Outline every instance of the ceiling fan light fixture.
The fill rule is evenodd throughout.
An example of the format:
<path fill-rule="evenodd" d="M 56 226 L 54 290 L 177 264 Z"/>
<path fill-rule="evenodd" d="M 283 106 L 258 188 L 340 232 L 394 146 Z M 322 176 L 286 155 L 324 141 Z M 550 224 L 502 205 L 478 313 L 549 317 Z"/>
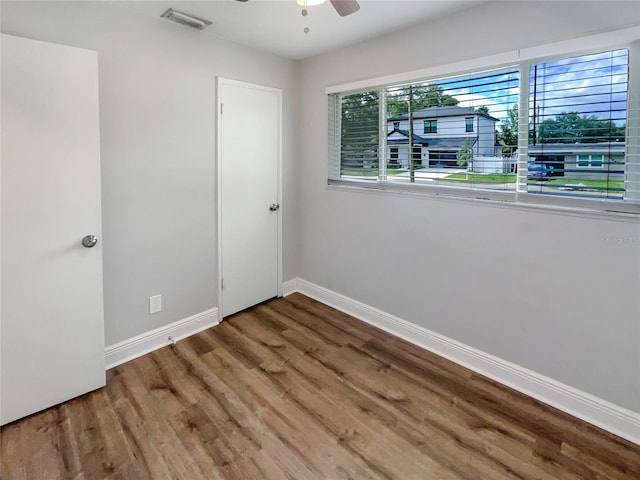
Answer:
<path fill-rule="evenodd" d="M 297 4 L 303 7 L 306 7 L 319 5 L 326 2 L 326 0 L 296 0 Z"/>
<path fill-rule="evenodd" d="M 212 24 L 212 22 L 203 18 L 195 16 L 169 8 L 169 9 L 164 12 L 161 17 L 181 24 L 187 26 L 200 30 L 202 30 L 206 27 Z"/>

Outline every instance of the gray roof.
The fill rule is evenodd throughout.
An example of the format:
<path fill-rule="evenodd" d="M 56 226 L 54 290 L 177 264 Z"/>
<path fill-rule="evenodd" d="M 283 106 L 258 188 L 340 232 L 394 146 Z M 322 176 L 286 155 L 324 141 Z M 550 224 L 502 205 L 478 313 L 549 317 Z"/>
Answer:
<path fill-rule="evenodd" d="M 624 155 L 625 151 L 625 142 L 602 142 L 598 143 L 545 143 L 534 145 L 529 145 L 528 150 L 530 155 L 571 155 L 594 154 L 601 154 L 617 156 Z"/>
<path fill-rule="evenodd" d="M 460 148 L 465 141 L 465 140 L 469 139 L 472 145 L 476 143 L 478 137 L 469 137 L 465 136 L 461 137 L 449 137 L 427 138 L 414 134 L 413 139 L 414 144 L 421 144 L 433 148 Z M 408 138 L 404 139 L 391 139 L 387 141 L 388 144 L 393 145 L 407 145 L 408 143 L 409 132 L 405 130 L 394 130 L 388 133 L 388 136 L 396 132 Z"/>
<path fill-rule="evenodd" d="M 436 118 L 454 116 L 466 116 L 477 115 L 497 122 L 499 120 L 491 116 L 491 115 L 480 112 L 470 107 L 446 106 L 434 106 L 413 112 L 413 119 Z M 402 114 L 388 119 L 388 121 L 408 120 L 408 114 Z"/>
<path fill-rule="evenodd" d="M 428 147 L 433 148 L 433 147 L 444 148 L 459 148 L 467 139 L 471 141 L 471 145 L 473 145 L 477 142 L 477 137 L 444 137 L 442 138 L 430 139 Z"/>
<path fill-rule="evenodd" d="M 395 129 L 392 131 L 387 133 L 387 137 L 397 132 L 407 138 L 405 139 L 391 139 L 386 141 L 390 144 L 408 144 L 409 131 L 405 130 Z M 431 141 L 424 137 L 418 135 L 414 133 L 413 136 L 413 142 L 415 143 L 427 145 Z"/>

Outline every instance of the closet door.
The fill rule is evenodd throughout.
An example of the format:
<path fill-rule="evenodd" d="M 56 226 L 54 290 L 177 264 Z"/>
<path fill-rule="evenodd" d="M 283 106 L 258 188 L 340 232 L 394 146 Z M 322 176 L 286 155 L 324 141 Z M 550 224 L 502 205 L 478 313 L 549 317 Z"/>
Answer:
<path fill-rule="evenodd" d="M 281 114 L 282 92 L 278 89 L 218 77 L 218 143 L 219 201 L 218 205 L 219 229 L 219 254 L 221 286 L 221 310 L 224 317 L 281 294 L 281 214 L 280 210 L 281 160 Z M 250 131 L 251 141 L 246 140 Z"/>
<path fill-rule="evenodd" d="M 2 163 L 0 167 L 1 187 L 1 280 L 0 421 L 5 424 L 105 385 L 102 268 L 97 53 L 89 51 L 10 36 L 1 35 L 1 59 Z"/>

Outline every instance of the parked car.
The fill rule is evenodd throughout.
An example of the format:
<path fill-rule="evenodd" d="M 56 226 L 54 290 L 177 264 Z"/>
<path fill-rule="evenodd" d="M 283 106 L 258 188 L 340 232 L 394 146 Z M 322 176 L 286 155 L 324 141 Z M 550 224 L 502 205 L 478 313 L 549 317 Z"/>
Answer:
<path fill-rule="evenodd" d="M 541 180 L 548 180 L 553 172 L 553 167 L 547 165 L 543 163 L 529 162 L 528 165 L 528 172 L 527 177 L 531 179 Z"/>

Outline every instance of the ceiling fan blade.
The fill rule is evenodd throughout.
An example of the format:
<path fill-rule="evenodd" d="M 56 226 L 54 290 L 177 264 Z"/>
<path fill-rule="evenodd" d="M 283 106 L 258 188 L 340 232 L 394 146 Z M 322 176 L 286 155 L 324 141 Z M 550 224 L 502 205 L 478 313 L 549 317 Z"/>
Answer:
<path fill-rule="evenodd" d="M 357 12 L 360 8 L 360 6 L 356 0 L 329 0 L 334 7 L 339 15 L 343 17 L 351 14 Z"/>

